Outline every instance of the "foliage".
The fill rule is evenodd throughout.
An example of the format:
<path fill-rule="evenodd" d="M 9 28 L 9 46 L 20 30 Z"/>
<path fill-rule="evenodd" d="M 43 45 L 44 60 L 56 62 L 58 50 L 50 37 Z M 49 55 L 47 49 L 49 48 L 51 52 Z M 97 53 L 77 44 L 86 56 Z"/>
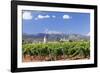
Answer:
<path fill-rule="evenodd" d="M 75 41 L 77 42 L 73 41 L 75 42 L 55 42 L 41 43 L 37 43 L 27 44 L 23 44 L 22 48 L 23 54 L 23 55 L 27 55 L 27 54 L 31 56 L 33 55 L 38 56 L 50 56 L 54 58 L 58 57 L 56 56 L 66 55 L 70 57 L 81 56 L 83 56 L 85 58 L 89 56 L 90 56 L 90 42 L 86 41 Z"/>

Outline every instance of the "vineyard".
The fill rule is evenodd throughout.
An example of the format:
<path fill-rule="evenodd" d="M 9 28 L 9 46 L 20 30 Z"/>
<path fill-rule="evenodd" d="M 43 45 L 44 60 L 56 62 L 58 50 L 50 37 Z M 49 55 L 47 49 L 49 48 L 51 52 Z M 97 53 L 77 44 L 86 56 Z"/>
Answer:
<path fill-rule="evenodd" d="M 75 41 L 77 42 L 73 41 L 75 42 L 55 42 L 41 43 L 24 44 L 22 46 L 23 62 L 27 62 L 42 61 L 49 61 L 64 60 L 70 60 L 85 59 L 89 59 L 90 55 L 90 42 L 86 41 Z"/>

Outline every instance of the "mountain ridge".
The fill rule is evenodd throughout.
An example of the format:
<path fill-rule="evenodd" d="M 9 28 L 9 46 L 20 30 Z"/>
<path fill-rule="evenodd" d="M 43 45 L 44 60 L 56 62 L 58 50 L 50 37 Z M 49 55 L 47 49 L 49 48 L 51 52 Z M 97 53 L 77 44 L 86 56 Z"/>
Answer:
<path fill-rule="evenodd" d="M 63 39 L 64 40 L 77 40 L 75 41 L 84 40 L 89 40 L 90 38 L 90 36 L 83 35 L 79 34 L 67 34 L 63 33 L 59 34 L 55 33 L 51 34 L 47 33 L 43 33 L 31 34 L 24 33 L 22 36 L 22 39 L 28 41 L 43 41 L 45 35 L 48 41 L 55 41 Z"/>

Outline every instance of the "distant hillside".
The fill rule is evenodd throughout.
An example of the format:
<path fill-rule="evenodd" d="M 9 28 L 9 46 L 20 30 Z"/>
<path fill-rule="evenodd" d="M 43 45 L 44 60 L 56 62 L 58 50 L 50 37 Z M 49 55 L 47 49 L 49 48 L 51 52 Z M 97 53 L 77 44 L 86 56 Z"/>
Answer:
<path fill-rule="evenodd" d="M 63 39 L 66 40 L 77 40 L 75 41 L 80 40 L 89 40 L 90 37 L 85 35 L 75 34 L 70 34 L 58 33 L 54 33 L 50 34 L 52 33 L 48 34 L 50 33 L 46 34 L 44 33 L 32 34 L 28 34 L 24 33 L 22 36 L 23 40 L 28 41 L 36 42 L 39 41 L 43 41 L 45 35 L 48 41 L 55 41 Z"/>

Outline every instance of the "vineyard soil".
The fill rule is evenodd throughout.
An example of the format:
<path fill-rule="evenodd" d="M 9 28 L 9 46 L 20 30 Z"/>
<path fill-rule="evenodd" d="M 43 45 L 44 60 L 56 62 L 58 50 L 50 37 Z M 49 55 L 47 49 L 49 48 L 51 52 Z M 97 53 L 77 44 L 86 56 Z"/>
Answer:
<path fill-rule="evenodd" d="M 23 62 L 35 62 L 48 61 L 55 61 L 48 56 L 31 56 L 27 55 L 26 57 L 23 57 Z M 89 57 L 86 57 L 86 58 L 78 56 L 74 57 L 69 57 L 65 56 L 67 57 L 61 56 L 57 56 L 56 60 L 59 60 L 57 61 L 62 60 L 63 61 L 64 60 L 68 61 L 69 60 L 74 60 L 85 59 L 89 59 Z"/>

